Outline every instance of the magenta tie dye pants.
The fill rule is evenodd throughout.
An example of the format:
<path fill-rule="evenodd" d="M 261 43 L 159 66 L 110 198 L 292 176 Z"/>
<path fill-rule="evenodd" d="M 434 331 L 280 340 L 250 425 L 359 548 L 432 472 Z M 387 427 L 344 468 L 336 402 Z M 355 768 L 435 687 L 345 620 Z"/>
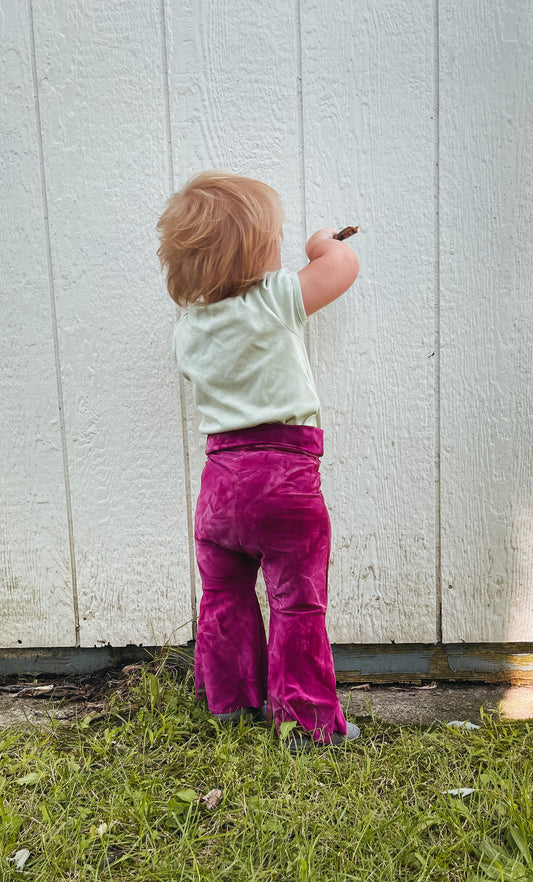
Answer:
<path fill-rule="evenodd" d="M 278 728 L 283 721 L 294 721 L 316 740 L 329 742 L 333 730 L 346 735 L 346 721 L 337 697 L 332 652 L 325 625 L 330 534 L 329 518 L 320 487 L 319 464 L 323 449 L 323 430 L 307 426 L 270 424 L 208 436 L 206 450 L 208 458 L 203 471 L 195 521 L 196 554 L 203 587 L 195 652 L 195 674 L 197 698 L 206 698 L 211 713 L 226 713 L 245 707 L 259 707 L 267 699 L 269 714 Z M 259 566 L 263 570 L 270 610 L 268 646 L 255 588 Z"/>

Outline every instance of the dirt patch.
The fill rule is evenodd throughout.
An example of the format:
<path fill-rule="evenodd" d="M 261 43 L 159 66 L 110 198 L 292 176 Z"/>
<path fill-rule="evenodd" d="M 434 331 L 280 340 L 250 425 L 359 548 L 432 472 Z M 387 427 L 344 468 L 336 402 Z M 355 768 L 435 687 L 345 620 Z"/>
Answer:
<path fill-rule="evenodd" d="M 107 700 L 112 693 L 128 691 L 128 668 L 121 670 L 110 670 L 80 677 L 70 677 L 39 678 L 20 680 L 4 677 L 0 680 L 0 728 L 29 724 L 34 725 L 44 725 L 53 717 L 64 721 L 81 720 L 88 716 L 94 717 L 104 711 Z"/>
<path fill-rule="evenodd" d="M 338 687 L 339 698 L 345 710 L 351 718 L 362 720 L 370 718 L 400 725 L 427 725 L 454 720 L 467 720 L 474 723 L 481 723 L 483 713 L 511 720 L 533 720 L 533 687 L 472 683 L 439 683 L 418 687 L 397 685 L 358 687 Z M 22 681 L 5 677 L 0 680 L 0 728 L 23 725 L 46 725 L 52 716 L 65 721 L 81 720 L 88 716 L 95 719 L 104 714 L 107 700 L 112 693 L 127 693 L 132 673 L 139 672 L 141 665 L 137 664 L 78 677 L 67 676 L 45 677 Z"/>
<path fill-rule="evenodd" d="M 395 686 L 370 686 L 366 688 L 342 687 L 337 690 L 343 706 L 350 716 L 375 718 L 381 721 L 405 725 L 430 725 L 436 722 L 448 722 L 454 720 L 468 721 L 479 724 L 483 713 L 504 719 L 523 720 L 533 719 L 533 686 L 508 686 L 498 684 L 463 683 L 459 684 L 440 683 L 417 687 Z"/>

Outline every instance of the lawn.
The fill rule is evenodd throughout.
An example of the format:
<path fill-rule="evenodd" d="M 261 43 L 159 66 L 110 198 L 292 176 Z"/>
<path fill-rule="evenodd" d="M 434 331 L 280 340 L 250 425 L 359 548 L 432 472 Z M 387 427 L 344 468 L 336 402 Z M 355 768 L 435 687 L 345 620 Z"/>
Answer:
<path fill-rule="evenodd" d="M 228 727 L 214 720 L 194 698 L 190 674 L 161 660 L 131 669 L 126 685 L 108 698 L 105 715 L 68 722 L 52 720 L 45 726 L 0 731 L 0 879 L 46 882 L 105 880 L 152 882 L 203 880 L 238 882 L 339 882 L 343 880 L 394 882 L 501 880 L 533 880 L 533 723 L 508 722 L 484 713 L 480 729 L 460 729 L 441 724 L 426 728 L 385 725 L 372 719 L 359 720 L 362 738 L 339 748 L 313 747 L 309 752 L 293 755 L 267 724 L 253 724 L 249 719 Z"/>

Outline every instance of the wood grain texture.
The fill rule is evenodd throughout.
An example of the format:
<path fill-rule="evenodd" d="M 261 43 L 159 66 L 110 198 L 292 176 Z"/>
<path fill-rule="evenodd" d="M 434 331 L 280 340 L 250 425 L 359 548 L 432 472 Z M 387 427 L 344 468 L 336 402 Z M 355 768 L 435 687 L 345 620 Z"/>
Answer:
<path fill-rule="evenodd" d="M 301 147 L 298 96 L 298 35 L 295 9 L 280 0 L 266 4 L 226 1 L 214 4 L 202 0 L 166 5 L 169 36 L 169 76 L 171 107 L 171 127 L 177 189 L 192 175 L 208 168 L 221 168 L 263 180 L 278 190 L 285 208 L 283 261 L 285 265 L 299 269 L 303 262 L 303 192 L 301 168 Z M 193 500 L 197 499 L 204 456 L 205 438 L 198 431 L 199 419 L 188 387 L 188 421 L 192 476 Z M 260 584 L 259 591 L 263 609 L 267 613 L 264 588 Z M 202 586 L 197 575 L 198 594 Z"/>
<path fill-rule="evenodd" d="M 382 644 L 333 645 L 332 650 L 338 683 L 372 683 L 377 684 L 437 682 L 448 681 L 472 681 L 520 685 L 533 684 L 533 644 L 524 642 L 515 644 L 454 644 L 444 645 L 404 644 L 397 646 Z M 13 650 L 0 649 L 0 677 L 28 675 L 54 676 L 58 674 L 76 677 L 137 663 L 147 663 L 158 653 L 158 647 L 106 647 L 98 648 L 55 648 L 28 650 L 21 649 Z M 164 662 L 171 670 L 191 668 L 194 663 L 194 646 L 192 642 L 176 649 Z"/>
<path fill-rule="evenodd" d="M 533 647 L 531 643 L 504 644 L 458 644 L 420 645 L 404 644 L 400 646 L 368 645 L 347 646 L 333 646 L 336 674 L 338 682 L 369 682 L 380 683 L 436 681 L 472 681 L 523 685 L 533 683 Z"/>
<path fill-rule="evenodd" d="M 0 456 L 0 646 L 7 647 L 74 645 L 75 636 L 67 516 L 46 249 L 36 120 L 32 74 L 30 29 L 25 4 L 0 3 L 0 35 L 3 55 L 0 115 L 2 150 L 0 157 L 0 175 L 2 182 L 2 210 L 0 214 L 0 263 L 2 267 L 0 286 L 0 393 L 1 411 Z"/>
<path fill-rule="evenodd" d="M 434 488 L 434 317 L 436 237 L 435 192 L 435 24 L 433 4 L 343 0 L 329 7 L 326 23 L 319 0 L 304 0 L 302 7 L 302 36 L 305 181 L 308 233 L 320 227 L 360 224 L 358 236 L 349 243 L 361 257 L 360 276 L 351 290 L 314 317 L 312 341 L 313 361 L 323 408 L 326 449 L 323 468 L 323 485 L 332 520 L 333 544 L 330 575 L 329 634 L 334 642 L 387 642 L 432 641 L 436 639 Z"/>
<path fill-rule="evenodd" d="M 37 64 L 41 86 L 42 129 L 49 196 L 51 237 L 71 482 L 82 644 L 158 644 L 168 639 L 178 643 L 190 637 L 190 607 L 187 536 L 182 503 L 184 494 L 179 412 L 176 387 L 171 374 L 170 343 L 175 311 L 162 283 L 157 259 L 155 226 L 169 183 L 161 45 L 162 27 L 158 5 L 139 2 L 69 3 L 59 0 L 35 7 Z"/>
<path fill-rule="evenodd" d="M 533 321 L 531 243 L 533 180 L 530 149 L 533 142 L 533 9 L 527 0 L 509 4 L 472 3 L 461 5 L 443 0 L 440 15 L 441 53 L 440 117 L 441 260 L 443 599 L 444 641 L 514 641 L 533 639 L 533 476 L 532 341 Z"/>

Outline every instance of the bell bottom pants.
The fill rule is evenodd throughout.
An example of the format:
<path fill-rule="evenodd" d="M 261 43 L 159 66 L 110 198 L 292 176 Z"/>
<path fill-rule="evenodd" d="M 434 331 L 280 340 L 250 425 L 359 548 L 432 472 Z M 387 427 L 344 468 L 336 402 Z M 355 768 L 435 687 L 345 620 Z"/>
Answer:
<path fill-rule="evenodd" d="M 283 721 L 294 721 L 315 739 L 329 743 L 333 730 L 346 735 L 346 721 L 337 697 L 332 652 L 325 625 L 330 534 L 329 518 L 320 487 L 319 463 L 323 450 L 323 430 L 307 426 L 269 424 L 207 436 L 206 459 L 195 517 L 195 544 L 203 591 L 200 607 L 195 654 L 196 697 L 206 699 L 211 713 L 225 713 L 245 707 L 260 707 L 267 699 L 269 718 L 275 720 L 277 731 Z M 263 570 L 270 610 L 268 646 L 255 588 L 259 566 Z"/>

